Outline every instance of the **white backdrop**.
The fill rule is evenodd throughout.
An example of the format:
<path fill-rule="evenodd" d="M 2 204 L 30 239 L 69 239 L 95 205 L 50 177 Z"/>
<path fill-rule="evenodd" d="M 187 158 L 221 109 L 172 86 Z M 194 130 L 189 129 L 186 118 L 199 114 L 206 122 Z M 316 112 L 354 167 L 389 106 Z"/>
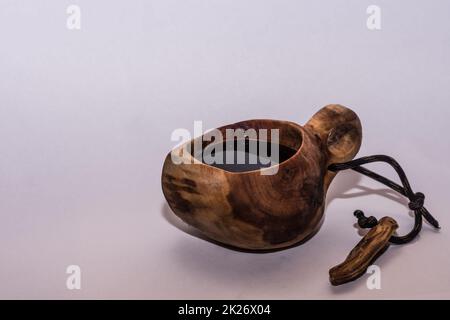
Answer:
<path fill-rule="evenodd" d="M 450 298 L 449 193 L 450 182 L 448 124 L 450 113 L 450 26 L 448 1 L 376 1 L 210 0 L 108 1 L 104 0 L 34 1 L 0 0 L 0 298 L 285 298 L 292 299 L 315 298 L 335 299 L 360 298 Z M 426 223 L 419 238 L 409 245 L 392 247 L 377 261 L 382 274 L 380 291 L 366 288 L 367 275 L 355 283 L 335 288 L 328 283 L 328 269 L 342 260 L 361 237 L 354 226 L 353 210 L 359 208 L 378 217 L 391 214 L 400 224 L 400 232 L 406 232 L 414 224 L 404 201 L 380 185 L 349 171 L 339 174 L 328 193 L 326 219 L 320 232 L 304 245 L 275 253 L 255 254 L 233 251 L 200 239 L 168 210 L 159 184 L 163 158 L 175 143 L 169 139 L 174 128 L 193 128 L 193 120 L 201 120 L 210 128 L 250 118 L 273 118 L 305 123 L 314 112 L 330 102 L 350 106 L 362 119 L 364 138 L 359 156 L 383 153 L 395 157 L 403 166 L 415 190 L 426 194 L 426 208 L 439 219 L 443 229 L 437 233 Z M 70 265 L 81 266 L 81 290 L 66 289 L 66 268 Z M 381 30 L 368 30 L 366 8 L 373 3 L 381 7 Z M 73 3 L 81 9 L 81 30 L 66 29 L 67 7 Z M 373 164 L 372 169 L 395 179 L 392 169 Z"/>

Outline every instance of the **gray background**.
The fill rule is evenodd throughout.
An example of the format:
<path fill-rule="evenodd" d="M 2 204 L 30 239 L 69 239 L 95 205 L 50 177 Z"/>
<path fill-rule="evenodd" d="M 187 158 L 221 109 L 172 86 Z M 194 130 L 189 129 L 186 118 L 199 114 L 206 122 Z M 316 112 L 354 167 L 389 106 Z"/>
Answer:
<path fill-rule="evenodd" d="M 450 94 L 450 38 L 449 1 L 290 1 L 232 0 L 97 1 L 36 1 L 0 0 L 0 298 L 315 298 L 338 299 L 357 298 L 450 298 L 449 201 L 450 174 L 448 129 Z M 426 193 L 426 206 L 440 221 L 443 228 L 439 233 L 426 224 L 418 240 L 406 246 L 392 247 L 377 262 L 382 272 L 381 290 L 367 290 L 365 277 L 354 283 L 334 289 L 328 282 L 328 269 L 341 261 L 360 238 L 351 212 L 358 207 L 375 216 L 392 215 L 401 224 L 400 233 L 413 226 L 405 201 L 376 183 L 350 172 L 340 174 L 329 191 L 324 226 L 314 238 L 302 246 L 269 254 L 255 254 L 232 251 L 202 240 L 174 216 L 166 206 L 159 183 L 163 157 L 176 144 L 169 139 L 174 128 L 193 129 L 193 120 L 202 120 L 207 128 L 252 118 L 273 118 L 305 123 L 314 112 L 327 103 L 339 103 L 353 108 L 363 121 L 364 139 L 360 155 L 383 153 L 393 156 L 403 165 L 415 190 Z M 382 30 L 372 32 L 366 28 L 366 7 L 374 3 L 382 9 Z M 82 290 L 66 290 L 66 267 L 74 263 L 82 268 Z M 81 6 L 81 31 L 71 31 L 66 28 L 66 8 L 70 3 Z M 393 171 L 384 165 L 371 165 L 373 169 L 395 179 Z"/>

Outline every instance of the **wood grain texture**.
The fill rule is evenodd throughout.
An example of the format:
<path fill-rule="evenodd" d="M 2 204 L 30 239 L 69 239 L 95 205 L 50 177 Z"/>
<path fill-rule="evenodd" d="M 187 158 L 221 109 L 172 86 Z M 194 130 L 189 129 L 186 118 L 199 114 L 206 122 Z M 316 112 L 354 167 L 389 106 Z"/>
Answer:
<path fill-rule="evenodd" d="M 280 129 L 280 144 L 298 151 L 292 157 L 277 165 L 279 171 L 274 175 L 261 175 L 259 171 L 231 172 L 205 164 L 194 158 L 184 145 L 175 149 L 172 156 L 178 160 L 182 159 L 189 163 L 175 165 L 169 152 L 163 166 L 162 179 L 162 187 L 164 195 L 173 212 L 185 222 L 197 228 L 209 237 L 222 243 L 245 249 L 264 250 L 286 247 L 311 237 L 320 227 L 323 216 L 326 191 L 335 174 L 327 170 L 328 165 L 336 160 L 345 161 L 351 160 L 356 154 L 361 144 L 361 126 L 358 118 L 354 112 L 339 105 L 330 105 L 320 109 L 304 127 L 292 122 L 272 120 L 252 120 L 240 122 L 218 128 L 225 135 L 225 129 Z M 187 143 L 189 144 L 200 143 L 204 146 L 208 144 L 201 137 Z"/>
<path fill-rule="evenodd" d="M 389 245 L 389 239 L 398 227 L 398 225 L 395 220 L 389 217 L 383 217 L 376 226 L 371 229 L 351 251 L 344 262 L 332 268 L 329 272 L 331 285 L 340 285 L 355 280 L 361 276 L 366 272 L 368 266 L 374 262 L 387 248 Z"/>

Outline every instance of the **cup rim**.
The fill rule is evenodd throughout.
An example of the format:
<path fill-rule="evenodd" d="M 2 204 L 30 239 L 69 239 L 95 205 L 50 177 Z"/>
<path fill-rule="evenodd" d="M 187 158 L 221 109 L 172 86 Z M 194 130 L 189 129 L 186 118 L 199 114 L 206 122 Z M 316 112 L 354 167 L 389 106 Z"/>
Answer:
<path fill-rule="evenodd" d="M 294 148 L 295 153 L 283 161 L 270 166 L 252 170 L 240 171 L 231 171 L 208 164 L 198 159 L 192 154 L 193 150 L 191 150 L 187 156 L 192 162 L 192 164 L 203 165 L 207 167 L 225 172 L 227 174 L 238 175 L 259 173 L 263 171 L 272 170 L 278 166 L 277 172 L 300 154 L 304 145 L 304 128 L 300 125 L 291 121 L 268 119 L 250 119 L 222 126 L 214 129 L 223 130 L 230 128 L 243 128 L 248 129 L 252 128 L 251 124 L 265 123 L 278 124 L 278 128 L 271 128 L 274 129 L 281 129 L 281 127 L 289 127 L 295 130 L 299 137 L 298 136 L 299 145 Z M 186 144 L 193 144 L 195 140 L 203 141 L 204 136 L 211 130 L 205 132 L 199 137 L 191 139 L 181 146 L 182 147 Z M 202 145 L 202 150 L 210 143 L 214 142 L 213 140 L 205 145 Z M 225 138 L 223 141 L 227 141 Z M 280 142 L 280 144 L 286 145 L 284 144 Z"/>

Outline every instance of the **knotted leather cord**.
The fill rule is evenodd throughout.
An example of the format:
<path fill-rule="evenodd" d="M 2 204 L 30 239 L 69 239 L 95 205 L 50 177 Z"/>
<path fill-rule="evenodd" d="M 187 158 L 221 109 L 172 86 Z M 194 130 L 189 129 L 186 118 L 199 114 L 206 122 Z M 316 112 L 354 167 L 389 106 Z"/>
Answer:
<path fill-rule="evenodd" d="M 343 163 L 338 163 L 332 164 L 327 168 L 331 171 L 336 172 L 348 169 L 351 169 L 369 177 L 379 182 L 396 191 L 409 199 L 408 207 L 414 211 L 415 222 L 412 230 L 407 234 L 403 236 L 397 236 L 393 235 L 389 240 L 391 243 L 398 244 L 404 244 L 409 242 L 414 239 L 421 230 L 422 226 L 422 215 L 434 228 L 440 228 L 438 221 L 433 217 L 423 205 L 425 197 L 423 193 L 419 192 L 414 193 L 411 187 L 404 171 L 394 158 L 384 155 L 373 155 L 364 157 Z M 372 162 L 385 162 L 392 166 L 399 176 L 402 186 L 376 173 L 361 166 Z M 378 223 L 377 219 L 372 216 L 366 218 L 361 210 L 357 210 L 353 213 L 358 219 L 358 225 L 362 228 L 371 228 Z"/>

